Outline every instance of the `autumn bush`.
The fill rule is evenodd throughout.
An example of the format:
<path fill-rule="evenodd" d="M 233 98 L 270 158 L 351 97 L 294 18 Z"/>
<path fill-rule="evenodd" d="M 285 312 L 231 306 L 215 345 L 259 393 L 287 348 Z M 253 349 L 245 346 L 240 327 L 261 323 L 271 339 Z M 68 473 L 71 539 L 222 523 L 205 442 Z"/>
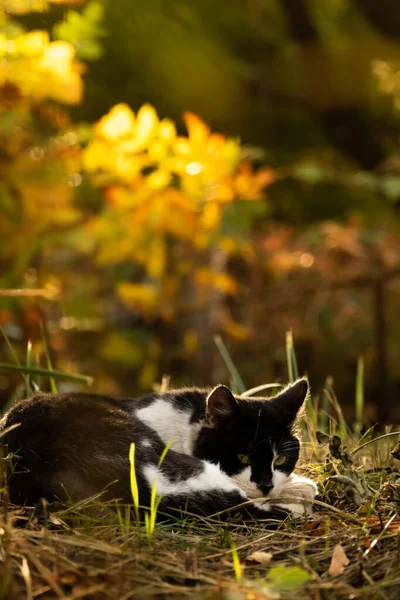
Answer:
<path fill-rule="evenodd" d="M 180 305 L 190 298 L 202 299 L 203 309 L 217 290 L 228 297 L 236 292 L 237 282 L 225 269 L 226 256 L 252 254 L 252 244 L 249 234 L 253 223 L 266 212 L 264 189 L 274 181 L 274 171 L 266 168 L 254 169 L 239 141 L 211 131 L 199 117 L 191 113 L 184 114 L 187 135 L 179 135 L 173 122 L 167 118 L 160 119 L 152 106 L 146 103 L 135 113 L 127 104 L 118 104 L 94 124 L 80 124 L 72 121 L 64 107 L 82 102 L 84 65 L 70 40 L 52 39 L 46 30 L 25 30 L 12 16 L 32 9 L 31 3 L 9 3 L 1 14 L 0 53 L 0 92 L 1 180 L 0 184 L 1 286 L 7 288 L 26 286 L 40 289 L 43 295 L 59 300 L 67 314 L 63 324 L 79 323 L 79 316 L 102 322 L 117 303 L 121 303 L 146 324 L 158 319 L 170 323 L 178 318 Z M 142 385 L 149 386 L 157 374 L 156 365 L 161 348 L 152 332 L 141 345 L 112 332 L 102 342 L 100 353 L 112 359 L 126 354 L 125 362 L 136 367 L 143 363 Z M 197 332 L 189 326 L 181 331 L 183 345 L 192 352 L 198 345 Z M 226 317 L 220 324 L 240 336 L 246 333 Z M 2 314 L 2 322 L 7 322 L 12 304 L 10 300 Z M 34 5 L 34 10 L 46 10 L 46 2 Z M 62 27 L 56 25 L 52 34 L 63 33 Z M 80 298 L 80 307 L 76 307 L 77 294 Z"/>

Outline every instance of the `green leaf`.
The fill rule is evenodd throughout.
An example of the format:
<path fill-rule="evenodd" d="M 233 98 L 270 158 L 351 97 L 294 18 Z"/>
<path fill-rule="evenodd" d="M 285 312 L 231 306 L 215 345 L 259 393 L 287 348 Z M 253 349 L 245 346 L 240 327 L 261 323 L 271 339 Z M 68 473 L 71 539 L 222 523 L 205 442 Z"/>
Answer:
<path fill-rule="evenodd" d="M 221 221 L 221 225 L 219 235 L 223 237 L 230 237 L 236 239 L 248 236 L 254 224 L 267 215 L 267 206 L 265 201 L 249 201 L 242 200 L 227 205 L 224 211 Z"/>
<path fill-rule="evenodd" d="M 382 192 L 386 195 L 388 199 L 393 201 L 397 200 L 400 196 L 400 176 L 391 175 L 382 178 L 381 186 Z"/>
<path fill-rule="evenodd" d="M 283 593 L 286 592 L 292 592 L 301 587 L 312 579 L 312 575 L 300 567 L 297 566 L 293 567 L 288 567 L 284 565 L 278 565 L 278 566 L 271 568 L 267 578 L 275 590 Z"/>
<path fill-rule="evenodd" d="M 305 164 L 301 164 L 296 166 L 294 170 L 294 176 L 301 181 L 313 185 L 325 180 L 327 176 L 326 172 L 318 165 L 313 163 L 309 163 Z"/>
<path fill-rule="evenodd" d="M 102 56 L 103 50 L 100 39 L 105 36 L 105 31 L 101 25 L 104 14 L 104 7 L 98 2 L 94 0 L 87 4 L 81 13 L 72 10 L 66 11 L 64 20 L 53 27 L 53 38 L 66 41 L 70 43 L 75 47 L 78 58 L 88 61 L 96 60 Z"/>

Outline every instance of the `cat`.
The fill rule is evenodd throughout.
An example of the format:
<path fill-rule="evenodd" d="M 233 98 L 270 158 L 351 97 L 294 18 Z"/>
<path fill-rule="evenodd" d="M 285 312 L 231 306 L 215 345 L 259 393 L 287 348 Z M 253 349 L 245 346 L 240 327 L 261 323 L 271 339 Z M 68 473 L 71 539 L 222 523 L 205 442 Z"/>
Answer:
<path fill-rule="evenodd" d="M 137 399 L 118 399 L 95 394 L 77 393 L 54 394 L 38 393 L 15 404 L 0 422 L 0 442 L 8 451 L 9 475 L 7 484 L 11 503 L 34 505 L 44 497 L 48 502 L 83 499 L 102 491 L 105 498 L 116 498 L 132 504 L 129 452 L 131 443 L 135 442 L 135 468 L 141 506 L 149 506 L 152 487 L 156 482 L 156 494 L 160 497 L 159 515 L 176 515 L 181 511 L 206 515 L 239 513 L 243 516 L 260 519 L 298 517 L 311 510 L 311 504 L 317 492 L 317 485 L 312 480 L 293 474 L 299 456 L 300 442 L 294 434 L 295 423 L 308 391 L 307 381 L 300 379 L 272 398 L 246 398 L 234 395 L 227 387 L 220 385 L 212 390 L 184 389 L 149 394 Z M 160 466 L 158 461 L 167 445 L 167 451 Z"/>

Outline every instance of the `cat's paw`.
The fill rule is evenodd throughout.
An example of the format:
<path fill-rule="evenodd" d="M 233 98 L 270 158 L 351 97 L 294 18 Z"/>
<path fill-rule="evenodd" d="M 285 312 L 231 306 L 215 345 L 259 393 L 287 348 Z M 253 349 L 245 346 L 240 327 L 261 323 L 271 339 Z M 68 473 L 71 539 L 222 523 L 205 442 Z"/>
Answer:
<path fill-rule="evenodd" d="M 312 502 L 314 499 L 318 492 L 318 487 L 316 483 L 312 480 L 306 477 L 301 477 L 296 475 L 292 475 L 292 479 L 290 479 L 288 483 L 284 488 L 282 492 L 284 494 L 289 494 L 298 499 L 308 502 Z"/>
<path fill-rule="evenodd" d="M 318 492 L 317 484 L 309 478 L 299 476 L 292 474 L 282 490 L 273 498 L 274 504 L 278 505 L 287 510 L 296 518 L 301 516 L 305 513 L 310 515 L 312 512 L 312 503 Z"/>

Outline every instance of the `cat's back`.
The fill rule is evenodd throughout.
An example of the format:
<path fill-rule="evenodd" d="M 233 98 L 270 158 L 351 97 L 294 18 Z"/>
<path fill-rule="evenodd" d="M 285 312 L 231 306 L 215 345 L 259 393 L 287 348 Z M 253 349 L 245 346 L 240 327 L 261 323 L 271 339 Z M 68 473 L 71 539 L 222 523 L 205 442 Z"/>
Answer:
<path fill-rule="evenodd" d="M 41 497 L 51 498 L 57 496 L 54 492 L 57 481 L 77 489 L 77 497 L 86 496 L 98 489 L 102 479 L 108 482 L 123 476 L 129 469 L 129 447 L 131 442 L 137 442 L 145 438 L 151 440 L 152 431 L 131 413 L 130 408 L 134 400 L 119 400 L 105 396 L 84 393 L 56 394 L 37 393 L 16 403 L 0 422 L 0 442 L 9 458 L 9 490 L 12 501 L 16 503 L 24 502 L 33 503 Z M 85 479 L 77 473 L 85 475 L 88 489 L 83 490 L 82 483 Z"/>
<path fill-rule="evenodd" d="M 10 458 L 9 490 L 12 501 L 34 503 L 41 497 L 60 498 L 60 484 L 74 491 L 77 498 L 88 496 L 115 480 L 121 482 L 113 487 L 114 493 L 120 498 L 129 497 L 129 449 L 132 442 L 137 445 L 136 454 L 139 462 L 156 462 L 165 445 L 173 438 L 178 450 L 190 453 L 196 433 L 204 416 L 206 390 L 183 389 L 162 393 L 153 393 L 137 398 L 115 398 L 102 395 L 83 393 L 38 393 L 16 403 L 0 422 L 0 444 Z"/>

